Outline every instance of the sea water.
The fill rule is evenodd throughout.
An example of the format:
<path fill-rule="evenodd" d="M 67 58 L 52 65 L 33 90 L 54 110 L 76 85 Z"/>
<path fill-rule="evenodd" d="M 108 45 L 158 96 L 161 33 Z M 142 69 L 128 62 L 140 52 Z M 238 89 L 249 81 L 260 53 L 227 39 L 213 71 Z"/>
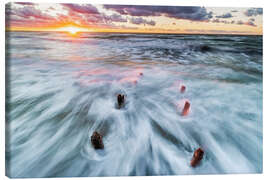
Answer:
<path fill-rule="evenodd" d="M 46 32 L 6 32 L 6 172 L 9 177 L 56 177 L 101 176 L 166 175 L 243 173 L 262 173 L 262 36 L 208 35 L 139 34 L 83 33 L 73 36 L 66 33 Z M 90 138 L 95 130 L 103 136 L 104 150 L 95 150 L 91 144 Z M 194 168 L 190 166 L 193 153 L 200 146 L 204 151 L 204 157 L 198 166 Z M 124 107 L 117 109 L 117 97 L 119 93 L 124 94 L 126 99 Z M 190 102 L 190 110 L 187 116 L 180 115 L 185 101 Z M 181 94 L 180 87 L 185 85 L 186 91 Z"/>

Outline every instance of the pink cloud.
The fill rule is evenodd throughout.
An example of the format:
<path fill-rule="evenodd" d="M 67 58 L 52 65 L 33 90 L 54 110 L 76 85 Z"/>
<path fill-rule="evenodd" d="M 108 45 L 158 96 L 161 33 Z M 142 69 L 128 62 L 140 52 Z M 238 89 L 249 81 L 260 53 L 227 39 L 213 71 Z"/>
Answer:
<path fill-rule="evenodd" d="M 61 5 L 72 11 L 77 13 L 86 14 L 99 14 L 98 10 L 95 6 L 91 5 L 87 4 L 89 5 L 85 5 L 71 4 L 63 4 Z"/>

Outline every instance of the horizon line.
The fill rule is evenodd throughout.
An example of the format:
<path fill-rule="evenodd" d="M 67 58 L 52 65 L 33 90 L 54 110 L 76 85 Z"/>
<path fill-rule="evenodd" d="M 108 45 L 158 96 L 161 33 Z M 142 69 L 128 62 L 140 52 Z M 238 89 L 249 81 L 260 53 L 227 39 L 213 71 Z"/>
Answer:
<path fill-rule="evenodd" d="M 118 31 L 78 31 L 78 35 L 80 33 L 110 33 L 127 34 L 169 34 L 186 35 L 231 35 L 248 36 L 263 36 L 263 34 L 253 34 L 235 33 L 186 33 L 168 32 L 136 32 L 128 31 L 124 32 Z M 6 28 L 5 32 L 46 32 L 63 33 L 67 33 L 69 32 L 62 30 L 64 31 L 52 30 L 7 30 Z"/>

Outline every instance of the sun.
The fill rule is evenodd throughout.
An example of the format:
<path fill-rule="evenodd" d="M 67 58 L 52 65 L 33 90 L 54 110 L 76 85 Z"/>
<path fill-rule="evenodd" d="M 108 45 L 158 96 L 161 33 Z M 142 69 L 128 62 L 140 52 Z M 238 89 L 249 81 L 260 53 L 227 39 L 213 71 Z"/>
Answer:
<path fill-rule="evenodd" d="M 64 26 L 66 27 L 59 28 L 56 30 L 66 32 L 71 35 L 74 36 L 78 34 L 80 32 L 88 31 L 84 28 L 73 26 Z"/>
<path fill-rule="evenodd" d="M 65 31 L 71 34 L 72 35 L 73 35 L 77 34 L 80 30 L 81 29 L 76 27 L 70 26 L 68 27 L 61 28 L 62 31 Z"/>
<path fill-rule="evenodd" d="M 75 34 L 73 35 L 77 34 L 78 31 L 79 33 L 80 29 L 79 28 L 73 27 L 66 27 L 65 30 L 71 34 Z"/>

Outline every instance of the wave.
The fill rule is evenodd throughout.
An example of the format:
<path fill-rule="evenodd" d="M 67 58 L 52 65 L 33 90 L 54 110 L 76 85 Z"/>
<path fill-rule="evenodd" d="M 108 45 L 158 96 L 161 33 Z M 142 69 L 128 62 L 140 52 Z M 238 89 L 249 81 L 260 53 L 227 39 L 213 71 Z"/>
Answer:
<path fill-rule="evenodd" d="M 123 41 L 119 42 L 112 40 L 119 38 L 114 34 L 106 35 L 113 39 L 83 38 L 73 39 L 62 34 L 31 34 L 28 39 L 15 37 L 25 35 L 14 33 L 6 52 L 10 54 L 7 65 L 6 124 L 6 160 L 7 174 L 11 177 L 69 177 L 155 175 L 212 174 L 243 173 L 262 173 L 262 138 L 262 68 L 261 41 L 242 44 L 241 42 L 253 41 L 255 37 L 229 36 L 224 37 L 183 35 L 176 38 L 171 35 L 162 35 L 169 37 L 161 39 L 154 35 L 119 35 L 125 36 Z M 203 159 L 198 167 L 192 169 L 190 162 L 194 151 L 199 147 L 203 148 L 205 152 Z M 103 137 L 104 150 L 96 150 L 92 147 L 90 139 L 94 131 L 98 131 Z M 126 98 L 124 108 L 117 109 L 117 94 L 124 94 Z M 190 110 L 187 116 L 180 115 L 186 100 L 190 103 Z M 180 88 L 183 84 L 187 90 L 182 94 Z M 235 41 L 221 41 L 221 39 L 235 39 Z M 248 53 L 253 50 L 257 53 Z"/>

